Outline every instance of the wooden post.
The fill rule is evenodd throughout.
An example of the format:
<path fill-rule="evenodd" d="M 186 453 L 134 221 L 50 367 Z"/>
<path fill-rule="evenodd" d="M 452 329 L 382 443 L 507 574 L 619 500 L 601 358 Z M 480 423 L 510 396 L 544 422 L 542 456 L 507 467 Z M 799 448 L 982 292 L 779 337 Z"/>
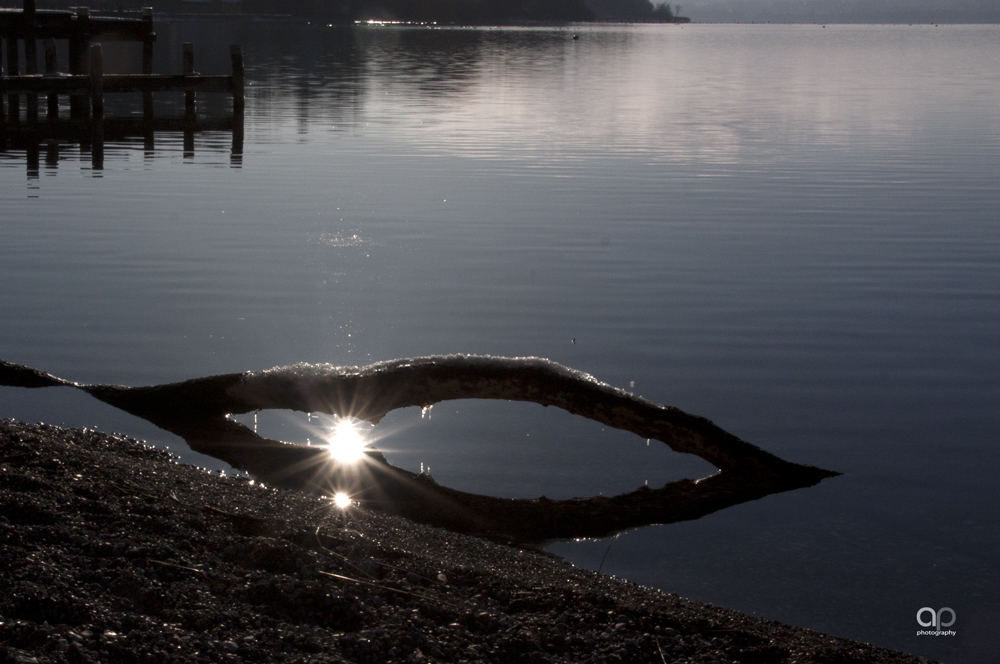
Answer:
<path fill-rule="evenodd" d="M 183 157 L 186 159 L 193 159 L 194 155 L 194 128 L 196 115 L 195 114 L 195 96 L 193 91 L 185 91 L 185 119 L 188 123 L 183 134 Z M 190 75 L 194 73 L 194 66 L 193 45 L 190 41 L 183 43 L 183 74 Z"/>
<path fill-rule="evenodd" d="M 79 52 L 79 32 L 74 28 L 77 28 L 78 17 L 74 8 L 72 11 L 73 29 L 72 35 L 68 41 L 68 62 L 70 75 L 79 75 L 81 71 Z M 80 113 L 79 95 L 70 95 L 70 117 L 74 120 L 79 119 Z"/>
<path fill-rule="evenodd" d="M 194 66 L 193 43 L 186 41 L 183 45 L 183 74 L 190 75 L 194 73 Z M 193 121 L 195 117 L 195 95 L 194 91 L 189 90 L 185 92 L 185 119 Z"/>
<path fill-rule="evenodd" d="M 0 153 L 5 152 L 7 147 L 7 120 L 4 108 L 3 93 L 3 84 L 0 82 Z M 2 68 L 2 62 L 0 62 L 0 78 L 2 78 L 3 71 Z M 0 38 L 0 48 L 4 39 Z M 2 51 L 0 51 L 0 57 L 2 57 Z"/>
<path fill-rule="evenodd" d="M 103 65 L 102 46 L 99 44 L 95 44 L 90 47 L 90 73 L 91 99 L 93 112 L 92 116 L 94 120 L 103 120 L 104 114 L 103 77 Z"/>
<path fill-rule="evenodd" d="M 24 35 L 25 71 L 27 75 L 37 74 L 36 27 L 36 0 L 23 0 Z M 26 96 L 26 105 L 27 119 L 29 126 L 34 126 L 38 119 L 38 94 L 29 92 Z"/>
<path fill-rule="evenodd" d="M 3 86 L 0 82 L 0 151 L 4 150 L 5 140 L 5 133 L 6 117 L 3 99 Z M 3 73 L 2 68 L 2 50 L 0 50 L 0 76 L 1 78 Z M 2 49 L 3 39 L 0 35 L 0 49 Z"/>
<path fill-rule="evenodd" d="M 37 58 L 35 38 L 36 30 L 36 0 L 23 0 L 23 11 L 25 43 L 24 47 L 26 60 L 26 74 L 37 74 Z"/>
<path fill-rule="evenodd" d="M 92 110 L 92 164 L 95 169 L 103 169 L 104 121 L 103 68 L 102 45 L 95 44 L 90 47 L 90 78 Z"/>
<path fill-rule="evenodd" d="M 195 95 L 193 91 L 185 91 L 185 119 L 187 123 L 183 135 L 183 155 L 184 159 L 194 159 L 194 132 L 196 116 L 195 109 Z M 183 45 L 183 74 L 190 75 L 194 73 L 193 43 L 186 41 Z"/>
<path fill-rule="evenodd" d="M 245 71 L 243 53 L 240 45 L 231 45 L 230 48 L 232 65 L 233 87 L 233 103 L 234 117 L 238 109 L 241 114 L 243 113 L 245 101 Z"/>
<path fill-rule="evenodd" d="M 231 45 L 230 49 L 232 64 L 233 90 L 233 128 L 231 158 L 231 165 L 237 166 L 241 165 L 244 140 L 245 94 L 245 78 L 243 54 L 240 45 Z"/>
<path fill-rule="evenodd" d="M 54 39 L 49 38 L 44 41 L 45 74 L 53 76 L 57 73 L 57 47 Z M 47 97 L 47 118 L 48 122 L 53 124 L 58 121 L 59 107 L 57 93 L 49 93 Z"/>
<path fill-rule="evenodd" d="M 73 30 L 73 35 L 69 41 L 70 45 L 69 62 L 71 75 L 86 75 L 88 71 L 88 52 L 90 36 L 89 17 L 89 7 L 76 7 L 75 12 Z M 89 104 L 85 96 L 72 95 L 70 99 L 71 111 L 71 118 L 77 120 L 85 120 L 89 118 Z"/>
<path fill-rule="evenodd" d="M 18 41 L 16 36 L 7 36 L 7 76 L 19 76 L 19 60 Z M 20 106 L 20 98 L 18 94 L 12 93 L 8 95 L 8 116 L 11 123 L 15 125 L 19 122 Z"/>
<path fill-rule="evenodd" d="M 149 75 L 153 73 L 153 42 L 155 38 L 155 34 L 153 31 L 153 7 L 143 7 L 142 12 L 143 21 L 147 24 L 143 42 L 142 67 L 142 74 Z M 144 121 L 151 123 L 154 117 L 152 92 L 148 91 L 142 92 L 143 114 Z"/>
<path fill-rule="evenodd" d="M 36 29 L 36 0 L 23 0 L 23 13 L 25 46 L 24 46 L 26 61 L 26 74 L 33 74 L 37 73 L 37 65 L 35 37 Z"/>
<path fill-rule="evenodd" d="M 73 30 L 69 39 L 68 46 L 69 75 L 80 75 L 82 68 L 80 61 L 80 50 L 79 43 L 81 38 L 78 8 L 73 8 L 71 17 Z M 79 119 L 81 115 L 80 104 L 80 99 L 78 95 L 70 95 L 70 111 L 71 119 Z"/>

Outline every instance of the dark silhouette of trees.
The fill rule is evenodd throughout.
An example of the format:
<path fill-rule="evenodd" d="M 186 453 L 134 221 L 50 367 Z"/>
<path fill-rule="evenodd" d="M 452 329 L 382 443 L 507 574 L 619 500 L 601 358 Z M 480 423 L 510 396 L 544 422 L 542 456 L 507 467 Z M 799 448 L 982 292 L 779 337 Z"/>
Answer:
<path fill-rule="evenodd" d="M 226 14 L 289 15 L 330 23 L 346 24 L 360 20 L 376 20 L 476 25 L 494 25 L 539 22 L 549 23 L 597 21 L 674 22 L 687 21 L 676 17 L 670 4 L 663 2 L 654 6 L 651 0 L 153 0 L 116 0 L 105 2 L 105 10 L 123 10 L 136 11 L 152 3 L 157 11 L 172 14 Z M 65 9 L 79 4 L 79 0 L 36 0 L 39 9 Z M 0 6 L 20 7 L 23 0 L 0 0 Z"/>
<path fill-rule="evenodd" d="M 658 22 L 676 22 L 680 21 L 669 3 L 663 2 L 655 5 L 649 0 L 586 0 L 588 6 L 593 12 L 596 20 L 605 21 Z"/>

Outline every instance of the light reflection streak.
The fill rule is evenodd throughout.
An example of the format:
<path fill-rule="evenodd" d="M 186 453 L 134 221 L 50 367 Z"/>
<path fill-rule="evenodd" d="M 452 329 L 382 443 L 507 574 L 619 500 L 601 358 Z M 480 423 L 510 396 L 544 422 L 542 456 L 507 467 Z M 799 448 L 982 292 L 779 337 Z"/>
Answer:
<path fill-rule="evenodd" d="M 368 446 L 363 433 L 358 423 L 352 419 L 344 418 L 338 418 L 324 437 L 325 443 L 334 459 L 341 463 L 348 464 L 355 463 L 362 459 Z"/>

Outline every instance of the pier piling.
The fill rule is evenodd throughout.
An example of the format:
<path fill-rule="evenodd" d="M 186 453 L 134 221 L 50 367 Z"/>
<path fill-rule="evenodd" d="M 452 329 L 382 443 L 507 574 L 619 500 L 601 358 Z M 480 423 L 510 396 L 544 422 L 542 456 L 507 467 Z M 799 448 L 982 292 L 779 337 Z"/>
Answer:
<path fill-rule="evenodd" d="M 36 16 L 36 0 L 24 0 L 23 6 L 24 22 L 24 37 L 25 75 L 37 75 Z M 38 93 L 27 93 L 26 98 L 26 113 L 29 126 L 34 126 L 38 119 Z"/>
<path fill-rule="evenodd" d="M 242 113 L 245 101 L 245 78 L 244 59 L 242 49 L 240 45 L 231 45 L 230 49 L 232 66 L 233 86 L 233 105 L 234 113 L 238 110 Z"/>
<path fill-rule="evenodd" d="M 6 116 L 4 100 L 3 99 L 3 85 L 0 81 L 0 150 L 2 150 L 4 146 L 3 141 L 5 137 Z M 2 58 L 2 53 L 3 41 L 2 35 L 0 35 L 0 58 Z M 2 79 L 2 62 L 0 62 L 0 79 Z"/>
<path fill-rule="evenodd" d="M 232 65 L 233 85 L 233 124 L 231 156 L 233 164 L 241 164 L 244 140 L 245 89 L 244 72 L 244 62 L 242 48 L 238 45 L 232 45 L 230 49 Z"/>
<path fill-rule="evenodd" d="M 183 45 L 183 75 L 190 76 L 194 74 L 194 64 L 193 43 L 186 41 Z M 195 110 L 195 94 L 193 90 L 188 89 L 185 93 L 185 118 L 193 121 L 196 115 Z"/>
<path fill-rule="evenodd" d="M 71 135 L 85 151 L 93 144 L 94 167 L 101 168 L 105 136 L 142 135 L 147 149 L 152 149 L 155 130 L 185 131 L 185 153 L 193 154 L 194 132 L 207 128 L 233 129 L 233 155 L 242 154 L 245 87 L 243 51 L 239 46 L 231 46 L 232 74 L 203 76 L 195 72 L 193 43 L 183 43 L 183 71 L 179 74 L 153 74 L 154 15 L 151 7 L 143 8 L 141 18 L 93 15 L 87 7 L 74 7 L 71 11 L 36 9 L 36 0 L 24 0 L 24 10 L 0 9 L 0 53 L 6 54 L 6 66 L 0 72 L 0 151 L 11 145 L 23 146 L 55 139 L 64 141 Z M 102 41 L 139 42 L 142 47 L 142 72 L 138 74 L 105 74 L 103 64 Z M 233 118 L 197 120 L 196 92 L 224 93 L 233 95 Z M 140 93 L 142 98 L 142 118 L 105 118 L 105 94 Z M 184 119 L 154 118 L 153 92 L 184 91 Z M 69 74 L 58 73 L 57 39 L 68 42 Z M 69 96 L 70 116 L 68 123 L 59 119 L 59 95 Z M 46 96 L 47 122 L 41 127 L 37 126 L 40 94 Z M 44 75 L 38 74 L 38 48 L 43 50 Z M 22 126 L 21 103 L 25 105 L 26 127 Z"/>
<path fill-rule="evenodd" d="M 92 107 L 92 116 L 95 121 L 103 120 L 104 114 L 103 64 L 103 59 L 102 46 L 99 44 L 95 44 L 90 47 L 90 87 Z"/>
<path fill-rule="evenodd" d="M 44 51 L 45 73 L 46 76 L 53 77 L 57 75 L 57 47 L 54 39 L 48 37 L 43 44 Z M 54 124 L 58 121 L 59 111 L 58 94 L 54 92 L 50 92 L 47 96 L 47 119 L 50 124 Z"/>
<path fill-rule="evenodd" d="M 92 165 L 95 170 L 103 169 L 104 145 L 104 97 L 103 74 L 103 60 L 102 45 L 95 44 L 90 47 L 90 71 L 92 115 L 91 129 L 92 157 Z"/>
<path fill-rule="evenodd" d="M 16 37 L 12 36 L 7 36 L 6 40 L 7 60 L 7 76 L 12 77 L 16 77 L 20 75 L 19 66 L 19 56 L 18 41 Z M 19 123 L 20 111 L 20 97 L 18 93 L 12 92 L 8 94 L 8 115 L 11 123 L 15 125 Z"/>
<path fill-rule="evenodd" d="M 153 71 L 153 43 L 155 40 L 155 34 L 153 31 L 153 7 L 144 7 L 142 10 L 142 19 L 144 26 L 143 42 L 142 65 L 142 74 L 147 75 L 152 75 Z M 147 122 L 151 122 L 153 118 L 153 99 L 151 91 L 142 91 L 143 117 Z"/>
<path fill-rule="evenodd" d="M 69 39 L 69 61 L 70 75 L 86 76 L 89 72 L 87 54 L 90 38 L 90 11 L 88 7 L 76 7 L 71 18 L 71 27 Z M 87 120 L 89 116 L 89 106 L 85 95 L 75 94 L 70 97 L 70 111 L 71 119 L 78 120 Z"/>

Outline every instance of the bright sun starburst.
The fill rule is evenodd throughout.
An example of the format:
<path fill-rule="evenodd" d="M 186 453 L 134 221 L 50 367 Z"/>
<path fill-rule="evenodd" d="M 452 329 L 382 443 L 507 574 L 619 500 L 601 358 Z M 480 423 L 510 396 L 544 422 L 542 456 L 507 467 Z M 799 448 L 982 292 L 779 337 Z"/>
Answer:
<path fill-rule="evenodd" d="M 336 460 L 342 463 L 354 463 L 361 459 L 364 455 L 367 445 L 362 433 L 354 423 L 347 419 L 339 419 L 333 428 L 327 444 L 331 454 Z"/>
<path fill-rule="evenodd" d="M 333 499 L 336 506 L 341 509 L 344 509 L 348 507 L 352 504 L 352 500 L 347 494 L 342 492 L 339 492 L 335 494 Z"/>

